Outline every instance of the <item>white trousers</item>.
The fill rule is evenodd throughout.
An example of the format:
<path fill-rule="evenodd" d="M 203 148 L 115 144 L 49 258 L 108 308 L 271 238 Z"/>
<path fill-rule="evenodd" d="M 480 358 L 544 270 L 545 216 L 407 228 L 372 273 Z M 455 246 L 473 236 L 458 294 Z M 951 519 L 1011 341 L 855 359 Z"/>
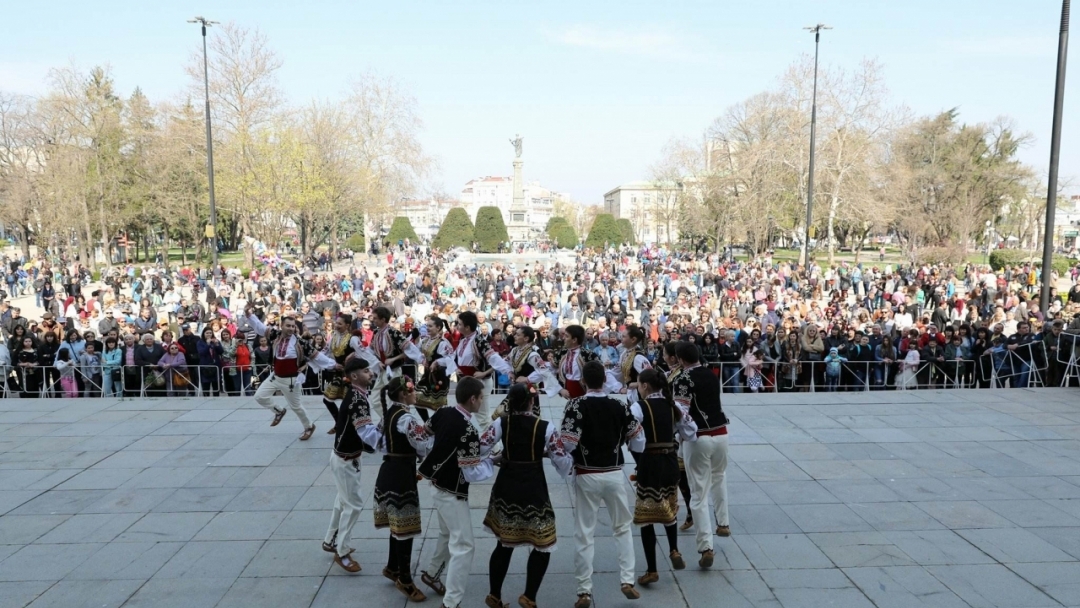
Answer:
<path fill-rule="evenodd" d="M 634 584 L 635 557 L 632 532 L 632 515 L 629 507 L 626 478 L 622 470 L 609 472 L 575 475 L 574 480 L 576 499 L 574 512 L 575 520 L 575 568 L 578 594 L 592 592 L 593 561 L 595 545 L 594 538 L 598 511 L 602 502 L 606 507 L 611 520 L 617 549 L 621 584 Z"/>
<path fill-rule="evenodd" d="M 273 397 L 278 391 L 284 396 L 287 404 L 299 419 L 305 430 L 311 427 L 311 422 L 305 409 L 300 401 L 303 378 L 282 378 L 272 374 L 260 384 L 254 396 L 257 403 L 265 408 L 275 409 Z"/>
<path fill-rule="evenodd" d="M 713 549 L 713 532 L 712 523 L 714 515 L 718 526 L 729 526 L 726 479 L 725 475 L 728 457 L 728 439 L 726 434 L 715 436 L 699 436 L 696 441 L 684 443 L 684 463 L 691 492 L 690 509 L 696 528 L 696 544 L 698 553 Z M 709 509 L 710 497 L 712 501 L 713 513 Z"/>
<path fill-rule="evenodd" d="M 336 535 L 337 555 L 344 557 L 354 551 L 350 544 L 352 530 L 357 521 L 362 509 L 361 480 L 361 472 L 359 459 L 348 462 L 331 452 L 330 461 L 330 469 L 334 478 L 337 491 L 329 527 L 325 539 L 326 544 L 334 543 Z"/>
<path fill-rule="evenodd" d="M 443 606 L 456 607 L 462 600 L 466 590 L 474 552 L 474 538 L 468 502 L 442 490 L 432 487 L 432 494 L 439 533 L 434 554 L 426 571 L 437 579 L 445 567 L 446 574 L 445 583 L 446 592 L 442 599 Z"/>

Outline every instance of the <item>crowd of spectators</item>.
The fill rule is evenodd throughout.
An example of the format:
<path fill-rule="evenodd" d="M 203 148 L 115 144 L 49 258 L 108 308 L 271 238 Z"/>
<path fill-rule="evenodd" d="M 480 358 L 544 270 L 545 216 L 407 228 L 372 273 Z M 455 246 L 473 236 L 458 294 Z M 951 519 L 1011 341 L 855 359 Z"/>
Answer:
<path fill-rule="evenodd" d="M 272 362 L 271 342 L 280 317 L 295 314 L 307 339 L 318 349 L 325 343 L 337 314 L 344 312 L 355 318 L 354 332 L 366 343 L 371 339 L 370 310 L 384 305 L 395 313 L 394 326 L 406 332 L 423 333 L 429 314 L 451 321 L 462 310 L 475 311 L 493 349 L 504 354 L 512 345 L 513 325 L 533 326 L 542 356 L 553 361 L 561 354 L 562 328 L 575 323 L 586 327 L 587 345 L 607 367 L 615 367 L 622 355 L 621 331 L 633 324 L 646 330 L 645 354 L 655 365 L 664 366 L 663 344 L 680 339 L 698 343 L 704 360 L 714 366 L 725 390 L 873 390 L 934 387 L 1059 385 L 1068 370 L 1056 352 L 1060 332 L 1080 333 L 1080 268 L 1071 268 L 1067 293 L 1052 292 L 1050 310 L 1042 311 L 1037 302 L 1038 268 L 1023 266 L 992 272 L 986 266 L 898 265 L 887 263 L 813 262 L 808 270 L 766 254 L 749 261 L 650 247 L 575 252 L 572 258 L 541 255 L 479 265 L 454 255 L 412 245 L 394 248 L 373 261 L 370 256 L 335 262 L 330 255 L 297 272 L 266 267 L 243 275 L 236 269 L 209 269 L 115 266 L 96 284 L 79 264 L 54 265 L 42 260 L 4 260 L 9 298 L 0 303 L 1 362 L 7 394 L 85 396 L 210 394 L 251 395 Z M 33 320 L 25 317 L 9 297 L 30 295 L 45 312 Z M 268 336 L 258 336 L 240 312 L 249 304 L 268 325 Z M 317 391 L 318 378 L 309 378 L 305 390 Z M 447 335 L 453 345 L 461 336 Z"/>

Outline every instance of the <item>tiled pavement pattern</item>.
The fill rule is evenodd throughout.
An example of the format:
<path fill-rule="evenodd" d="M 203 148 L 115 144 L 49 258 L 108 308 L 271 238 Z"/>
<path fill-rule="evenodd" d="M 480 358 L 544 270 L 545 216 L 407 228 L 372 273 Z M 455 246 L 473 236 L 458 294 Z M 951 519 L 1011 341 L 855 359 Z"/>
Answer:
<path fill-rule="evenodd" d="M 729 482 L 733 538 L 717 540 L 718 557 L 713 571 L 697 571 L 691 535 L 679 538 L 691 568 L 674 575 L 663 557 L 661 579 L 632 604 L 617 593 L 616 558 L 608 526 L 598 530 L 596 606 L 927 607 L 1080 606 L 1080 392 L 1066 389 L 728 396 L 724 404 L 732 419 Z M 64 607 L 405 606 L 405 600 L 379 573 L 386 557 L 386 534 L 373 530 L 371 510 L 365 510 L 356 531 L 362 574 L 346 575 L 320 548 L 334 491 L 329 472 L 328 416 L 318 399 L 308 399 L 309 412 L 319 415 L 319 430 L 312 442 L 298 442 L 300 427 L 291 413 L 278 428 L 268 428 L 270 414 L 247 399 L 126 401 L 122 400 L 8 400 L 0 404 L 0 606 Z M 539 596 L 540 606 L 569 606 L 574 600 L 571 489 L 547 468 L 557 514 L 561 542 Z M 493 541 L 480 527 L 489 484 L 473 486 L 473 516 L 478 542 L 466 607 L 480 606 L 487 591 L 486 567 Z M 517 551 L 503 594 L 513 605 L 524 584 L 524 551 Z M 432 549 L 431 516 L 427 509 L 420 563 L 424 565 Z M 367 456 L 363 476 L 369 498 L 379 460 Z M 637 539 L 639 575 L 644 564 Z"/>

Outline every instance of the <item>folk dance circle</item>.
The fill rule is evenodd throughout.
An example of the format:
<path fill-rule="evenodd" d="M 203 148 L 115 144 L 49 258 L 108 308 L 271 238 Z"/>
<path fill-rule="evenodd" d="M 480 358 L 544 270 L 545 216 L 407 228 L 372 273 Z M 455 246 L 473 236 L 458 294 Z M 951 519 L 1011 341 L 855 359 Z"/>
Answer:
<path fill-rule="evenodd" d="M 287 330 L 275 346 L 320 370 L 328 370 L 345 389 L 340 406 L 330 409 L 335 423 L 330 468 L 337 492 L 323 547 L 346 572 L 359 573 L 363 566 L 353 558 L 352 532 L 363 508 L 360 461 L 364 454 L 382 455 L 374 490 L 374 527 L 388 531 L 388 558 L 382 574 L 412 602 L 428 599 L 413 578 L 413 540 L 421 535 L 420 480 L 430 486 L 438 535 L 430 563 L 418 566 L 420 580 L 448 608 L 456 608 L 464 597 L 476 546 L 468 501 L 470 485 L 495 477 L 482 525 L 498 539 L 488 559 L 489 590 L 484 605 L 503 608 L 503 588 L 514 549 L 527 548 L 526 581 L 517 605 L 533 608 L 557 542 L 555 514 L 542 461 L 547 458 L 560 476 L 573 481 L 574 493 L 575 608 L 592 607 L 594 537 L 600 507 L 608 509 L 618 553 L 620 593 L 627 599 L 640 599 L 640 588 L 659 582 L 654 523 L 664 527 L 670 561 L 675 571 L 687 567 L 678 545 L 679 489 L 691 506 L 684 529 L 694 526 L 699 568 L 710 568 L 714 561 L 712 520 L 716 518 L 716 535 L 729 536 L 725 474 L 727 459 L 727 419 L 721 408 L 718 377 L 700 365 L 698 347 L 688 342 L 675 343 L 664 358 L 668 373 L 637 363 L 637 334 L 628 332 L 616 387 L 610 368 L 580 351 L 581 326 L 565 328 L 567 350 L 552 362 L 536 357 L 528 331 L 518 331 L 517 347 L 503 359 L 472 333 L 465 347 L 454 348 L 442 338 L 446 325 L 429 319 L 428 338 L 418 345 L 387 332 L 381 353 L 344 339 L 330 341 L 329 354 L 304 352 Z M 490 389 L 484 381 L 487 368 L 514 375 L 515 379 L 494 420 L 482 415 Z M 538 405 L 539 391 L 567 397 L 561 424 L 542 419 Z M 387 373 L 398 356 L 411 358 L 424 375 L 419 383 L 406 375 Z M 626 500 L 623 447 L 628 448 L 635 463 L 633 506 Z M 646 571 L 636 578 L 632 526 L 640 526 Z M 448 369 L 458 374 L 452 406 L 440 402 L 448 393 Z M 294 362 L 280 369 L 285 389 Z M 466 330 L 474 320 L 466 318 L 458 321 Z M 308 438 L 314 427 L 302 417 Z"/>

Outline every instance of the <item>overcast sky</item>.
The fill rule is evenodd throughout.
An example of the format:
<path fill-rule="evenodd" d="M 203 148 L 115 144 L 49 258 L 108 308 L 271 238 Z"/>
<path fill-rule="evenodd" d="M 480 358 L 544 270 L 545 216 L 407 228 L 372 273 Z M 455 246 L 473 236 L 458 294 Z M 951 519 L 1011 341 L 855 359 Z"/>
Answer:
<path fill-rule="evenodd" d="M 513 150 L 507 139 L 519 132 L 524 138 L 525 177 L 589 203 L 599 202 L 604 192 L 621 183 L 646 178 L 662 147 L 672 137 L 697 137 L 728 106 L 769 87 L 800 54 L 813 51 L 812 35 L 800 29 L 821 21 L 836 28 L 823 34 L 822 63 L 853 68 L 865 57 L 881 61 L 893 101 L 925 115 L 957 106 L 965 122 L 981 122 L 1007 115 L 1036 139 L 1022 157 L 1045 175 L 1048 161 L 1060 0 L 908 0 L 902 3 L 873 0 L 778 0 L 771 2 L 587 1 L 319 1 L 248 0 L 177 2 L 55 0 L 48 2 L 8 2 L 4 8 L 5 35 L 0 38 L 0 89 L 37 95 L 44 90 L 48 69 L 72 62 L 83 68 L 109 63 L 123 95 L 139 86 L 153 99 L 173 98 L 188 83 L 182 65 L 199 43 L 198 28 L 184 21 L 197 14 L 262 30 L 285 62 L 278 81 L 292 103 L 337 96 L 351 76 L 370 70 L 399 79 L 416 97 L 425 126 L 421 140 L 440 165 L 431 186 L 456 195 L 467 180 L 483 175 L 510 175 Z M 1072 74 L 1067 92 L 1061 170 L 1066 178 L 1080 173 L 1080 118 L 1070 109 L 1080 107 L 1080 74 Z"/>

